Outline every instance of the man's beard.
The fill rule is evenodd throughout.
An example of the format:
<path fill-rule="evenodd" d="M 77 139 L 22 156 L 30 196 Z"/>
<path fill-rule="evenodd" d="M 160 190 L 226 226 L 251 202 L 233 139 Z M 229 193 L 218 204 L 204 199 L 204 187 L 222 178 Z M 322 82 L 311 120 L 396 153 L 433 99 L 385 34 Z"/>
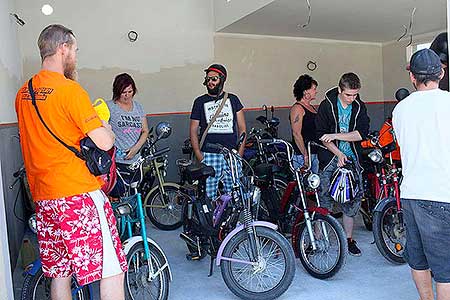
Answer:
<path fill-rule="evenodd" d="M 208 85 L 207 87 L 208 93 L 212 95 L 219 95 L 219 94 L 221 91 L 221 84 L 217 84 L 214 88 L 211 89 Z"/>
<path fill-rule="evenodd" d="M 74 81 L 78 81 L 78 73 L 76 68 L 76 64 L 73 62 L 66 62 L 64 65 L 64 75 L 65 77 Z"/>

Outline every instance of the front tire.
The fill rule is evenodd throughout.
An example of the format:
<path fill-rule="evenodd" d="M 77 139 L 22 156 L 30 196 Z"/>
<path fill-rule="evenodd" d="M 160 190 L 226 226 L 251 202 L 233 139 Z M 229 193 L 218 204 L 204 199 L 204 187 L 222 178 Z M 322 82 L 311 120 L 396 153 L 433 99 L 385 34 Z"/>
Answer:
<path fill-rule="evenodd" d="M 280 296 L 288 289 L 291 284 L 295 274 L 295 260 L 292 248 L 287 240 L 279 233 L 272 229 L 258 226 L 256 229 L 257 241 L 260 245 L 260 255 L 262 258 L 260 265 L 256 266 L 223 260 L 221 264 L 221 270 L 224 281 L 228 288 L 237 296 L 242 299 L 263 300 L 275 299 Z M 230 239 L 223 252 L 223 257 L 242 259 L 240 260 L 250 261 L 249 252 L 249 237 L 247 231 L 242 230 Z M 269 278 L 267 284 L 261 284 L 263 280 Z"/>
<path fill-rule="evenodd" d="M 309 235 L 308 229 L 305 222 L 302 223 L 298 234 L 298 255 L 303 266 L 309 274 L 318 279 L 325 279 L 334 276 L 345 264 L 347 253 L 347 239 L 343 227 L 336 219 L 329 215 L 322 215 L 317 212 L 312 220 L 312 227 L 316 243 L 317 249 L 313 250 Z"/>
<path fill-rule="evenodd" d="M 51 300 L 50 289 L 52 279 L 44 276 L 42 268 L 40 268 L 35 275 L 27 274 L 24 279 L 21 295 L 21 300 Z M 85 286 L 81 288 L 74 277 L 72 277 L 71 286 L 72 293 L 76 293 L 73 295 L 73 299 L 80 300 L 86 300 L 90 299 L 89 287 Z"/>
<path fill-rule="evenodd" d="M 406 237 L 406 229 L 404 224 L 400 224 L 398 214 L 397 204 L 395 198 L 390 198 L 390 202 L 384 207 L 382 211 L 376 211 L 374 214 L 374 225 L 373 232 L 376 245 L 382 256 L 392 263 L 397 264 L 404 264 L 405 262 L 403 255 Z"/>
<path fill-rule="evenodd" d="M 148 261 L 145 261 L 144 256 L 144 246 L 143 242 L 139 242 L 131 248 L 127 255 L 128 270 L 125 274 L 125 289 L 126 299 L 137 300 L 164 300 L 168 299 L 169 289 L 169 282 L 170 276 L 168 266 L 164 269 L 151 281 L 147 280 L 149 274 Z M 161 269 L 166 261 L 163 254 L 152 244 L 148 243 L 150 255 L 150 260 L 152 264 L 154 273 Z"/>
<path fill-rule="evenodd" d="M 184 195 L 180 192 L 179 187 L 165 183 L 164 185 L 164 189 L 168 202 L 166 205 L 159 188 L 156 189 L 152 192 L 146 195 L 144 203 L 144 207 L 147 215 L 152 223 L 158 228 L 165 231 L 175 230 L 183 225 L 182 216 L 182 198 Z"/>

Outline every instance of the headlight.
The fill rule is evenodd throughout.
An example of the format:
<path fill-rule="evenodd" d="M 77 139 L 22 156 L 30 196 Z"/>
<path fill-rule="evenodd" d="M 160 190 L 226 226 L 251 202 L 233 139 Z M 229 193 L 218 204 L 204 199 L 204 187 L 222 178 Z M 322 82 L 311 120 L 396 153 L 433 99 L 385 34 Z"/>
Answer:
<path fill-rule="evenodd" d="M 28 219 L 28 223 L 29 227 L 33 233 L 37 234 L 37 227 L 36 214 L 32 214 L 30 218 Z"/>
<path fill-rule="evenodd" d="M 309 187 L 313 189 L 315 189 L 319 187 L 320 183 L 320 179 L 319 175 L 313 173 L 309 175 L 307 179 Z"/>
<path fill-rule="evenodd" d="M 118 214 L 122 216 L 126 215 L 130 215 L 131 213 L 132 208 L 131 208 L 130 204 L 126 203 L 124 203 L 117 206 L 116 210 Z"/>
<path fill-rule="evenodd" d="M 378 163 L 382 161 L 383 160 L 383 156 L 381 150 L 379 149 L 373 149 L 368 155 L 368 156 L 373 162 Z"/>

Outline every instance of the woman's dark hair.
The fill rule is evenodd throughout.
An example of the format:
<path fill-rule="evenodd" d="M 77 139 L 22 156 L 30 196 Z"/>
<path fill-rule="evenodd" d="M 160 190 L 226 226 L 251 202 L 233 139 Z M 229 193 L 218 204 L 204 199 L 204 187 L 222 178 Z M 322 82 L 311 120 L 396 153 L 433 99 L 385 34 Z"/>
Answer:
<path fill-rule="evenodd" d="M 299 100 L 303 98 L 304 94 L 305 91 L 310 89 L 313 85 L 318 86 L 318 84 L 316 80 L 315 80 L 310 76 L 306 74 L 300 76 L 297 80 L 294 85 L 293 93 L 296 100 Z"/>
<path fill-rule="evenodd" d="M 133 79 L 130 75 L 126 73 L 123 73 L 116 76 L 113 83 L 113 96 L 112 100 L 116 100 L 119 99 L 121 94 L 125 89 L 126 88 L 131 85 L 133 90 L 133 97 L 137 92 L 137 90 L 136 85 Z"/>

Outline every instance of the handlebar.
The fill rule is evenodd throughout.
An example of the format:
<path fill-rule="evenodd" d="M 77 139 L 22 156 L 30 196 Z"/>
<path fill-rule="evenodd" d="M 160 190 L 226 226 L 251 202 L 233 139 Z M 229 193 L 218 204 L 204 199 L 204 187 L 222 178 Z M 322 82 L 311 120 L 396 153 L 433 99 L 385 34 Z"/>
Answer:
<path fill-rule="evenodd" d="M 131 164 L 128 168 L 131 170 L 135 170 L 139 168 L 145 161 L 153 160 L 170 151 L 170 149 L 171 148 L 168 147 L 164 148 L 148 155 L 144 157 L 141 156 L 137 161 Z"/>

